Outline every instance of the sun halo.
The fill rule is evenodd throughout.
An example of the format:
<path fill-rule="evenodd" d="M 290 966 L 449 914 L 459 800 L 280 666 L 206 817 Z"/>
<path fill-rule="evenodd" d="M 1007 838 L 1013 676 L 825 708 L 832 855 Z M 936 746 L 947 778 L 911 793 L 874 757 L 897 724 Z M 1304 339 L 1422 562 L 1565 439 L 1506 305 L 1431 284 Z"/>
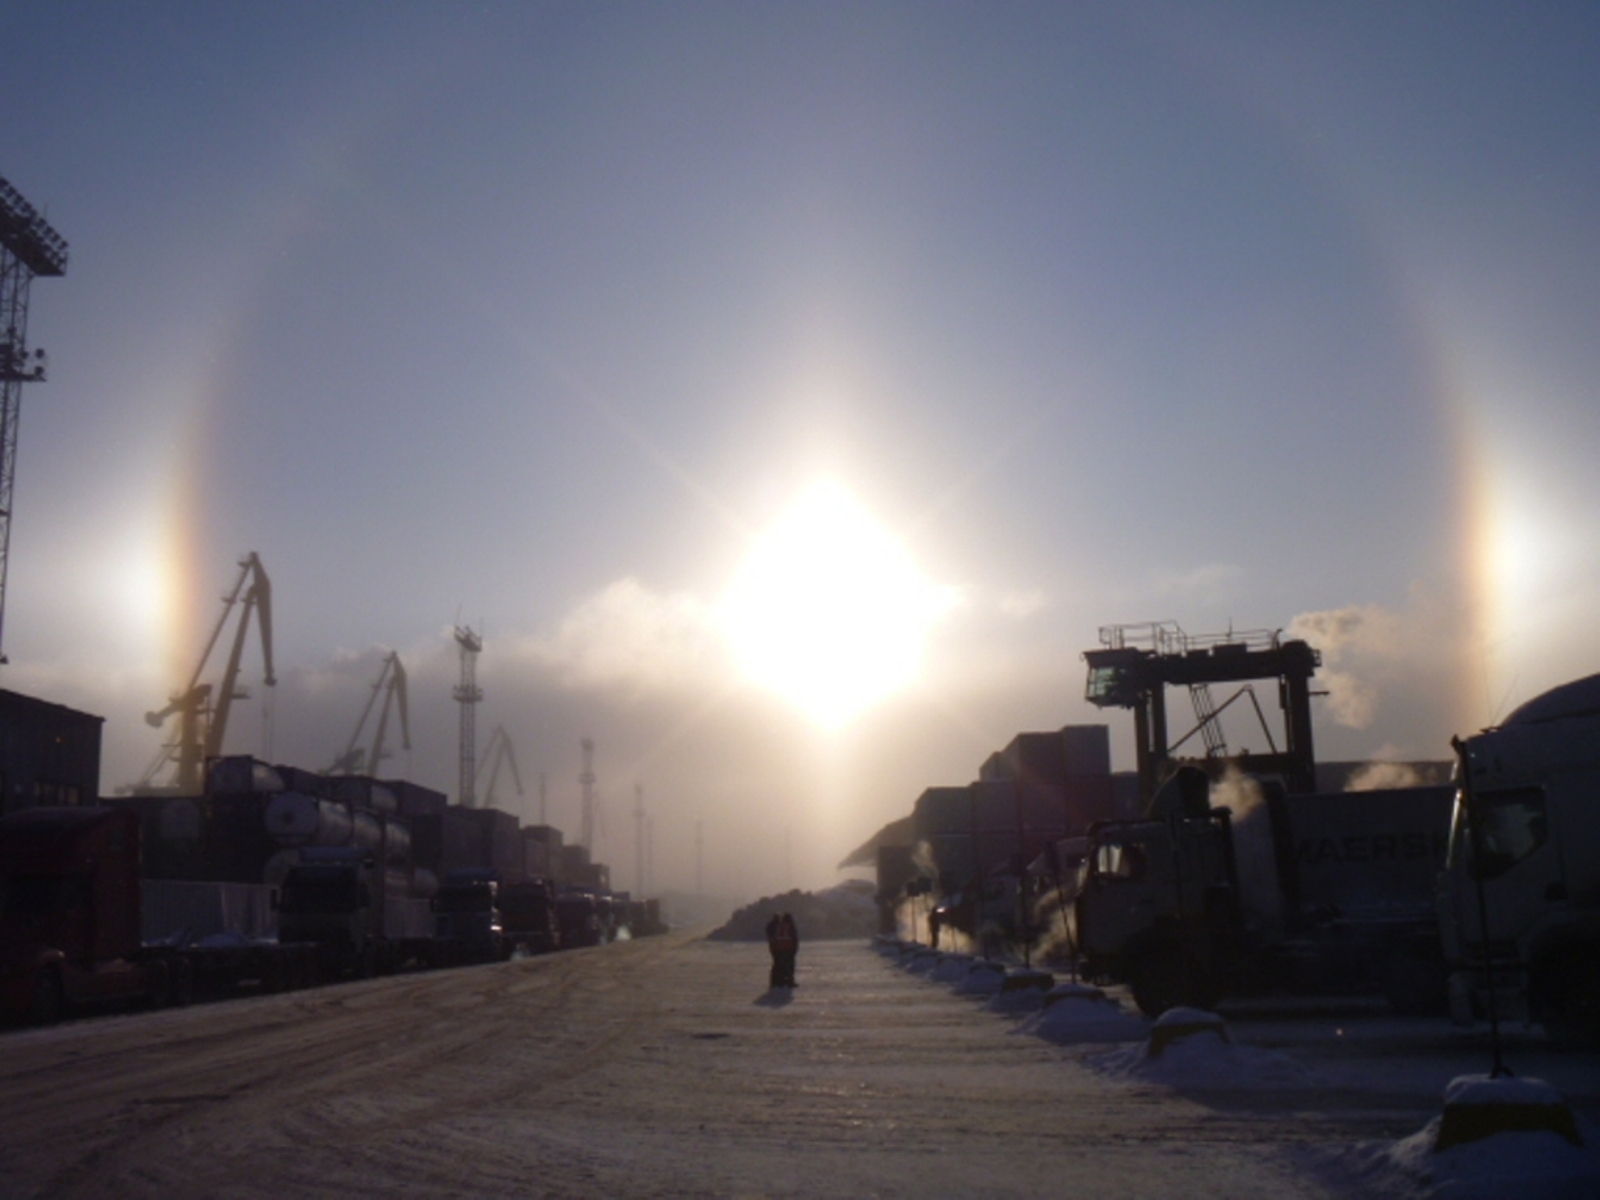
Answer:
<path fill-rule="evenodd" d="M 724 629 L 746 677 L 790 702 L 823 728 L 837 730 L 883 699 L 917 680 L 927 633 L 946 605 L 945 593 L 922 574 L 906 546 L 878 522 L 845 488 L 830 480 L 810 486 L 772 527 L 760 536 L 736 576 L 723 604 Z"/>

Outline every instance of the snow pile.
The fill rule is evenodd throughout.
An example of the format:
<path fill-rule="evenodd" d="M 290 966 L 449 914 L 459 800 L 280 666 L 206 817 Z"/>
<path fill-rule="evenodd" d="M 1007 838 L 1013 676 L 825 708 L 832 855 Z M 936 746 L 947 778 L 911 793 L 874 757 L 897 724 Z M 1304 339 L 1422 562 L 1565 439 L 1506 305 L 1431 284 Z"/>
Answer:
<path fill-rule="evenodd" d="M 1003 965 L 985 960 L 978 960 L 971 963 L 963 977 L 956 981 L 953 989 L 957 994 L 973 996 L 992 996 L 1001 990 L 1005 977 L 1005 969 Z"/>
<path fill-rule="evenodd" d="M 865 881 L 851 880 L 817 893 L 794 891 L 763 899 L 736 911 L 726 923 L 707 936 L 712 941 L 763 941 L 767 923 L 774 914 L 787 911 L 794 917 L 803 944 L 808 940 L 871 938 L 879 927 L 874 885 Z"/>
<path fill-rule="evenodd" d="M 1143 1040 L 1150 1029 L 1142 1018 L 1126 1012 L 1099 988 L 1077 983 L 1059 984 L 1044 995 L 1044 1008 L 1021 1023 L 1016 1032 L 1030 1034 L 1061 1044 L 1117 1042 Z"/>
<path fill-rule="evenodd" d="M 993 1012 L 1011 1014 L 1036 1011 L 1044 1007 L 1047 996 L 1052 989 L 1054 981 L 1051 973 L 1031 968 L 1018 968 L 1007 972 L 1000 990 L 990 998 L 986 1007 Z"/>
<path fill-rule="evenodd" d="M 1111 1078 L 1164 1084 L 1177 1087 L 1260 1088 L 1297 1088 L 1319 1084 L 1315 1074 L 1282 1052 L 1231 1043 L 1223 1020 L 1200 1010 L 1177 1007 L 1162 1014 L 1145 1043 L 1099 1054 L 1085 1060 L 1088 1066 Z M 1181 1036 L 1171 1036 L 1183 1028 L 1196 1030 Z"/>
<path fill-rule="evenodd" d="M 946 958 L 940 952 L 925 948 L 913 947 L 901 956 L 900 965 L 907 970 L 916 974 L 929 974 Z"/>
<path fill-rule="evenodd" d="M 931 981 L 945 983 L 956 983 L 965 978 L 974 965 L 972 956 L 951 954 L 942 956 L 928 975 Z"/>
<path fill-rule="evenodd" d="M 1450 1141 L 1449 1125 L 1461 1126 L 1460 1117 L 1467 1113 L 1468 1132 L 1481 1132 L 1480 1114 L 1488 1114 L 1488 1124 L 1515 1125 L 1532 1116 L 1532 1123 L 1564 1124 L 1572 1115 L 1559 1092 L 1538 1080 L 1463 1076 L 1451 1081 L 1445 1092 L 1445 1112 L 1412 1136 L 1390 1143 L 1380 1143 L 1358 1151 L 1366 1160 L 1362 1177 L 1374 1189 L 1399 1190 L 1408 1186 L 1425 1188 L 1428 1195 L 1464 1200 L 1488 1200 L 1514 1194 L 1522 1197 L 1589 1198 L 1600 1194 L 1600 1131 L 1576 1118 L 1568 1128 L 1583 1144 L 1577 1145 L 1552 1128 L 1521 1129 L 1507 1128 L 1437 1149 L 1442 1128 Z"/>

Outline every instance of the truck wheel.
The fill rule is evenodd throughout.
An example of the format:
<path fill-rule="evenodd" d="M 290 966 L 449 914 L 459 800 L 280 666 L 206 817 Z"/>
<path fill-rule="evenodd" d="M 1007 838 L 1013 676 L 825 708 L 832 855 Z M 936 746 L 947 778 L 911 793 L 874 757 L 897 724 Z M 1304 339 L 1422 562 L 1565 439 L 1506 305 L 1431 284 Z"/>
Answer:
<path fill-rule="evenodd" d="M 53 968 L 47 968 L 40 975 L 36 984 L 30 1014 L 31 1023 L 50 1026 L 60 1020 L 64 1011 L 64 991 L 60 974 Z"/>
<path fill-rule="evenodd" d="M 168 1002 L 174 1006 L 185 1007 L 193 1002 L 195 993 L 194 974 L 191 963 L 184 958 L 173 963 L 169 978 Z"/>
<path fill-rule="evenodd" d="M 170 970 L 165 962 L 157 960 L 149 963 L 146 969 L 146 1003 L 151 1010 L 158 1010 L 166 1007 L 170 1000 Z"/>
<path fill-rule="evenodd" d="M 1129 971 L 1129 983 L 1136 1003 L 1142 1012 L 1153 1018 L 1171 1008 L 1185 1005 L 1203 1008 L 1212 1008 L 1218 999 L 1203 967 L 1194 957 L 1175 945 L 1164 944 L 1149 948 L 1135 959 Z"/>
<path fill-rule="evenodd" d="M 1145 1015 L 1154 1018 L 1167 1010 L 1192 1002 L 1190 982 L 1190 959 L 1181 947 L 1165 943 L 1152 947 L 1136 958 L 1128 971 L 1128 983 L 1133 991 L 1133 1001 Z"/>
<path fill-rule="evenodd" d="M 1557 970 L 1552 979 L 1538 1018 L 1553 1041 L 1567 1048 L 1582 1050 L 1600 1049 L 1600 962 L 1594 961 L 1591 953 L 1588 961 L 1570 962 Z"/>

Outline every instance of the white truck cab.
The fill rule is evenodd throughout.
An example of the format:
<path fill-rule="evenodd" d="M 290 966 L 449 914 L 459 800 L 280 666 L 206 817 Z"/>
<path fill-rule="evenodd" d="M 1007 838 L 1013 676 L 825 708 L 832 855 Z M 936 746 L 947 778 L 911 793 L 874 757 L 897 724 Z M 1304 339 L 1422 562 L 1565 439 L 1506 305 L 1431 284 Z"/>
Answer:
<path fill-rule="evenodd" d="M 1600 674 L 1555 688 L 1518 708 L 1501 725 L 1455 743 L 1459 759 L 1448 863 L 1439 895 L 1442 937 L 1450 969 L 1451 1014 L 1462 1023 L 1485 1017 L 1539 1022 L 1556 1041 L 1584 1047 L 1600 1046 Z"/>

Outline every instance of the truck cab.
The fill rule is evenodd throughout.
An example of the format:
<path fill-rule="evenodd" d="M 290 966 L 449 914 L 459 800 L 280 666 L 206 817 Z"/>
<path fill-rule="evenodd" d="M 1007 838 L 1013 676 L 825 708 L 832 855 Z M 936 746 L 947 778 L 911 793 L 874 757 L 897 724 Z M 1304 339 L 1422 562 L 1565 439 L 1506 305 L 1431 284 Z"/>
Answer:
<path fill-rule="evenodd" d="M 499 873 L 492 870 L 459 870 L 449 872 L 431 902 L 435 920 L 435 936 L 440 954 L 451 962 L 462 963 L 502 961 L 510 952 L 500 905 Z"/>
<path fill-rule="evenodd" d="M 1440 917 L 1445 954 L 1450 966 L 1450 1014 L 1461 1023 L 1488 1016 L 1538 1022 L 1559 1042 L 1590 1048 L 1600 1046 L 1600 678 L 1599 674 L 1554 689 L 1518 708 L 1502 725 L 1457 743 L 1457 787 L 1446 870 L 1440 891 Z"/>
<path fill-rule="evenodd" d="M 384 966 L 381 880 L 377 877 L 376 863 L 370 852 L 353 848 L 307 848 L 301 851 L 301 860 L 287 868 L 278 897 L 280 939 L 318 945 L 324 967 L 331 975 L 352 972 L 360 977 L 376 973 Z"/>
<path fill-rule="evenodd" d="M 500 891 L 499 900 L 505 936 L 515 951 L 525 954 L 540 954 L 558 950 L 560 943 L 554 888 L 542 879 L 505 884 Z"/>
<path fill-rule="evenodd" d="M 1087 973 L 1095 979 L 1127 981 L 1141 1010 L 1153 1015 L 1179 1004 L 1210 1007 L 1220 998 L 1222 981 L 1233 973 L 1238 921 L 1228 810 L 1217 809 L 1200 816 L 1169 815 L 1166 819 L 1102 822 L 1090 828 L 1084 880 L 1074 901 L 1074 926 Z"/>

